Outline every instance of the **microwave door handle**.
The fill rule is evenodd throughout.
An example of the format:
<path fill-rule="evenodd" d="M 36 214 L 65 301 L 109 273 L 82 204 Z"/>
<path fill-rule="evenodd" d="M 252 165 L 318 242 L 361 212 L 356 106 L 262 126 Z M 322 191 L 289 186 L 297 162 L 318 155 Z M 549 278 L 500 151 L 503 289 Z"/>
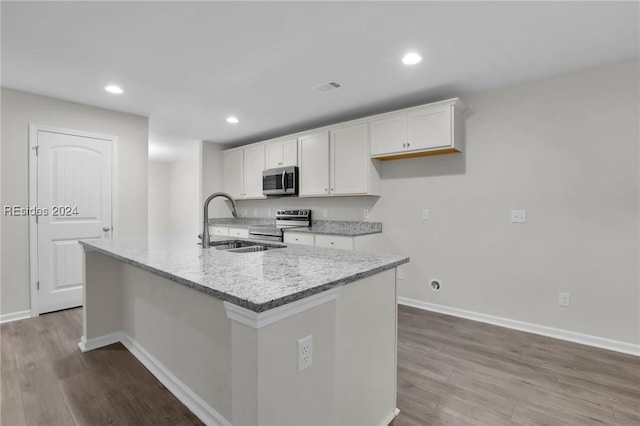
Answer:
<path fill-rule="evenodd" d="M 282 176 L 282 189 L 285 190 L 286 190 L 285 182 L 286 172 L 287 171 L 283 171 Z"/>

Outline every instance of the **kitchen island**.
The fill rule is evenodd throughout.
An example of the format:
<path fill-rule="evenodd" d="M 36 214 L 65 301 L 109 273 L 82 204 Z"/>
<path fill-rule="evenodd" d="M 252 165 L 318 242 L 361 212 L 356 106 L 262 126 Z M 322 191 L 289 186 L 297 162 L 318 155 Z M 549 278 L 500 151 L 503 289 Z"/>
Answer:
<path fill-rule="evenodd" d="M 409 261 L 406 257 L 286 244 L 286 248 L 274 248 L 260 252 L 238 253 L 213 247 L 203 250 L 191 239 L 142 237 L 121 239 L 84 241 L 84 332 L 80 346 L 83 352 L 120 341 L 186 405 L 207 424 L 260 425 L 350 424 L 387 425 L 395 416 L 396 378 L 396 267 Z M 310 366 L 300 370 L 299 340 L 312 339 Z M 226 242 L 230 237 L 211 237 L 214 243 Z"/>

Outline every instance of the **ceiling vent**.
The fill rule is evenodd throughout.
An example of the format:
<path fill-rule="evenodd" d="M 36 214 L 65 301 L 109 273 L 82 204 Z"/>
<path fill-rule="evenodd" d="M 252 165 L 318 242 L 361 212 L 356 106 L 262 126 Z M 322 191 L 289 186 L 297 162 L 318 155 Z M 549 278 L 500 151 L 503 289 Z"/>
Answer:
<path fill-rule="evenodd" d="M 334 90 L 339 88 L 342 87 L 341 84 L 335 81 L 329 81 L 329 82 L 322 84 L 313 88 L 317 91 L 324 92 Z"/>

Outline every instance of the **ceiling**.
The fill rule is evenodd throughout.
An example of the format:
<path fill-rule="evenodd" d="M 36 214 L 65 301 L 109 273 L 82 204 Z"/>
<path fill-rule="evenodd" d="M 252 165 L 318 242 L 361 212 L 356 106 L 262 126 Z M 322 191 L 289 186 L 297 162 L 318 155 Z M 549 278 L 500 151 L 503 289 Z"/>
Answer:
<path fill-rule="evenodd" d="M 242 144 L 352 118 L 451 97 L 639 56 L 639 2 L 160 2 L 1 2 L 1 80 L 3 86 L 149 117 L 151 157 L 162 160 L 180 154 L 170 151 L 185 141 L 200 140 L 234 144 Z M 421 53 L 424 61 L 411 67 L 401 64 L 402 55 L 411 50 Z M 322 93 L 312 88 L 334 79 L 342 88 Z M 103 89 L 110 82 L 120 85 L 126 93 L 112 96 Z M 231 126 L 224 119 L 235 114 L 241 122 Z"/>

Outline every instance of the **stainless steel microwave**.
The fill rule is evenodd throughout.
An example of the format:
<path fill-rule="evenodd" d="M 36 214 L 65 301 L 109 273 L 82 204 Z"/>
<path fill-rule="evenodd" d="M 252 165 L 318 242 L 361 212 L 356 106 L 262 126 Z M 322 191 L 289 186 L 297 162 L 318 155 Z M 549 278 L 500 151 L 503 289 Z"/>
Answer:
<path fill-rule="evenodd" d="M 298 166 L 285 167 L 268 169 L 263 171 L 263 194 L 269 196 L 281 196 L 285 195 L 294 196 L 298 195 Z"/>

